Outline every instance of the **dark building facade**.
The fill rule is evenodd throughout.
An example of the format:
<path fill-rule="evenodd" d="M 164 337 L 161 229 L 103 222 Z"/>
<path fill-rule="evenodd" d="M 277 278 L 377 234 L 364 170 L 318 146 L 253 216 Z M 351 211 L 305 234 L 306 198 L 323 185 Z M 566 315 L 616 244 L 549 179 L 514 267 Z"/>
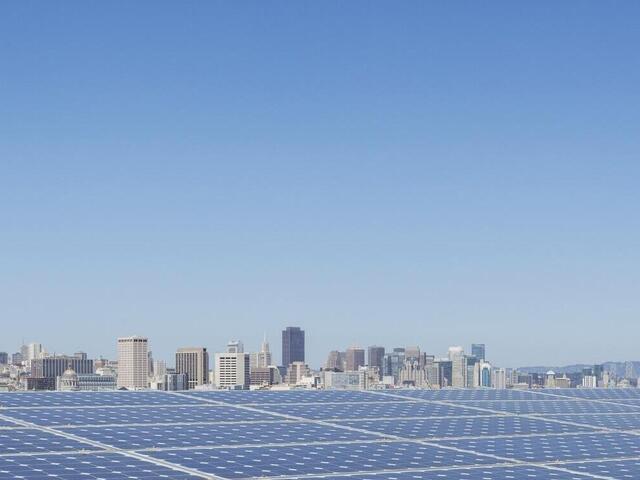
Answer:
<path fill-rule="evenodd" d="M 382 378 L 384 369 L 384 364 L 385 348 L 378 346 L 369 346 L 368 349 L 368 365 L 371 367 L 377 367 L 379 374 L 380 378 Z"/>
<path fill-rule="evenodd" d="M 0 365 L 5 365 L 9 363 L 9 354 L 6 352 L 0 352 Z"/>
<path fill-rule="evenodd" d="M 36 378 L 48 378 L 54 380 L 53 387 L 55 389 L 55 381 L 56 377 L 61 376 L 69 366 L 78 374 L 90 374 L 94 373 L 94 365 L 92 359 L 84 359 L 76 357 L 62 356 L 57 356 L 53 357 L 48 357 L 31 360 L 31 377 Z"/>
<path fill-rule="evenodd" d="M 305 360 L 305 332 L 298 327 L 288 327 L 282 331 L 282 364 L 286 369 L 292 363 L 297 361 L 304 362 Z"/>
<path fill-rule="evenodd" d="M 477 359 L 478 360 L 482 361 L 486 360 L 485 344 L 472 344 L 471 353 L 471 355 Z"/>

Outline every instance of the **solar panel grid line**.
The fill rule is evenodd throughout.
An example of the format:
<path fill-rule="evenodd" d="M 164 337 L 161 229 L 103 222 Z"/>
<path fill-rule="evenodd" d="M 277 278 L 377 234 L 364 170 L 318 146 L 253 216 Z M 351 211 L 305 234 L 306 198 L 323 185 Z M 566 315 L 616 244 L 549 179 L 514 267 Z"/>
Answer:
<path fill-rule="evenodd" d="M 344 425 L 340 425 L 340 427 L 348 430 L 378 435 L 382 438 L 390 438 L 394 440 L 406 442 L 417 443 L 422 445 L 440 448 L 447 450 L 455 451 L 459 453 L 463 453 L 475 455 L 481 457 L 491 458 L 503 462 L 511 462 L 518 463 L 510 459 L 488 454 L 484 454 L 470 451 L 466 451 L 455 447 L 445 446 L 441 446 L 434 443 L 421 440 L 417 440 L 395 435 L 388 435 L 364 429 L 358 429 Z M 254 407 L 248 407 L 245 405 L 233 405 L 237 408 L 257 411 L 261 410 Z M 322 425 L 335 426 L 331 423 L 319 420 L 314 420 L 314 422 Z M 290 416 L 282 414 L 283 417 L 300 420 L 304 418 Z M 178 395 L 182 395 L 180 392 L 170 392 L 171 394 Z"/>
<path fill-rule="evenodd" d="M 458 419 L 468 419 L 492 417 L 513 417 L 514 415 L 507 414 L 503 412 L 499 413 L 492 413 L 486 412 L 484 413 L 479 413 L 476 415 L 458 415 L 436 416 L 431 416 L 427 417 L 423 416 L 412 416 L 390 417 L 384 417 L 384 421 L 399 421 L 422 420 L 427 418 L 431 420 Z M 337 420 L 326 420 L 332 422 L 366 422 L 377 419 L 375 418 L 357 418 L 345 418 Z"/>
<path fill-rule="evenodd" d="M 446 445 L 439 444 L 433 440 L 420 440 L 394 435 L 381 434 L 381 433 L 365 429 L 359 429 L 340 424 L 340 427 L 354 431 L 379 435 L 383 438 L 390 438 L 397 441 L 417 443 L 422 445 L 440 448 L 453 451 L 489 458 L 503 462 L 508 462 L 519 463 L 520 461 L 490 454 L 487 454 L 475 451 L 462 449 Z M 261 409 L 244 405 L 233 404 L 237 408 L 258 411 Z M 331 426 L 337 425 L 334 423 L 330 423 L 326 421 L 318 420 L 314 420 L 315 423 Z M 301 419 L 303 418 L 286 415 L 287 418 L 296 419 Z M 179 392 L 171 392 L 172 394 L 181 395 Z"/>
<path fill-rule="evenodd" d="M 511 416 L 535 419 L 571 425 L 578 427 L 582 427 L 586 426 L 592 428 L 596 431 L 616 431 L 607 428 L 587 425 L 561 420 L 555 419 L 550 419 L 545 416 L 508 412 L 500 410 L 490 409 L 472 406 L 468 406 L 468 408 L 489 414 Z M 440 403 L 446 405 L 450 405 L 457 406 L 457 404 L 452 401 L 428 401 L 431 403 Z M 390 394 L 380 392 L 380 394 L 387 395 L 394 395 Z"/>
<path fill-rule="evenodd" d="M 413 441 L 426 442 L 448 441 L 463 440 L 495 439 L 519 437 L 528 438 L 543 437 L 562 436 L 567 435 L 567 432 L 558 432 L 556 433 L 541 433 L 519 434 L 509 434 L 491 435 L 493 434 L 475 436 L 471 435 L 446 437 L 411 437 Z M 580 432 L 573 432 L 572 435 L 586 435 L 594 432 L 587 432 L 584 431 Z"/>
<path fill-rule="evenodd" d="M 100 450 L 111 452 L 119 453 L 125 456 L 148 462 L 157 465 L 169 468 L 205 478 L 219 479 L 219 477 L 209 476 L 200 472 L 178 465 L 156 459 L 131 451 L 122 450 L 117 448 L 102 444 L 98 442 L 57 430 L 53 428 L 32 424 L 22 421 L 16 421 L 24 426 L 63 437 L 68 439 L 73 440 L 93 446 Z M 0 415 L 0 419 L 4 419 L 4 415 Z M 37 454 L 42 456 L 42 453 Z"/>
<path fill-rule="evenodd" d="M 421 444 L 436 446 L 443 447 L 443 445 L 432 441 L 420 441 Z M 457 449 L 457 451 L 467 453 L 479 455 L 485 455 L 482 453 L 478 452 L 474 450 L 469 450 Z M 490 455 L 491 457 L 500 460 L 511 461 L 514 459 L 499 457 L 494 455 Z M 397 437 L 398 440 L 403 440 L 401 439 L 408 440 L 401 437 Z M 238 408 L 242 408 L 247 406 L 238 405 Z M 603 429 L 595 428 L 594 426 L 594 430 L 601 430 Z M 362 431 L 366 432 L 370 430 L 362 429 Z M 378 392 L 374 393 L 379 393 L 383 394 L 384 393 Z M 442 403 L 448 403 L 447 401 Z M 321 423 L 325 423 L 322 420 Z M 431 403 L 436 403 L 435 401 Z"/>
<path fill-rule="evenodd" d="M 255 444 L 245 444 L 209 445 L 188 446 L 180 447 L 170 447 L 150 448 L 134 449 L 137 452 L 181 451 L 179 450 L 189 451 L 195 448 L 199 450 L 220 450 L 235 449 L 240 450 L 250 448 L 270 448 L 291 447 L 323 445 L 361 445 L 387 443 L 396 443 L 405 442 L 406 440 L 395 439 L 391 438 L 376 438 L 378 439 L 362 440 L 338 441 L 300 442 L 278 443 L 261 443 L 259 446 Z"/>
<path fill-rule="evenodd" d="M 195 426 L 202 425 L 218 426 L 227 425 L 247 425 L 269 423 L 278 424 L 287 423 L 285 424 L 308 423 L 308 420 L 284 420 L 280 419 L 274 420 L 267 419 L 263 420 L 248 420 L 226 421 L 197 421 L 175 422 L 164 422 L 150 425 L 175 426 L 180 426 L 191 425 Z M 56 426 L 56 428 L 61 428 L 67 430 L 90 428 L 110 428 L 121 427 L 124 425 L 131 427 L 148 427 L 150 423 L 128 423 L 124 424 L 88 424 L 72 425 Z M 19 428 L 17 427 L 5 427 L 8 429 Z"/>

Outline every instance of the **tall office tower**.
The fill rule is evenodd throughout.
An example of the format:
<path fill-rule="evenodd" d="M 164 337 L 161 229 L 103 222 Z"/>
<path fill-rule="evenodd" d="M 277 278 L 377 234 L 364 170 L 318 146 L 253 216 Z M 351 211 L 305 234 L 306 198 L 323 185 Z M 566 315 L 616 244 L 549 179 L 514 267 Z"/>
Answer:
<path fill-rule="evenodd" d="M 154 376 L 159 377 L 161 377 L 167 374 L 167 370 L 166 363 L 164 360 L 156 360 L 155 359 L 153 368 Z"/>
<path fill-rule="evenodd" d="M 18 366 L 22 364 L 24 360 L 21 352 L 16 352 L 11 355 L 11 364 L 15 366 Z"/>
<path fill-rule="evenodd" d="M 180 374 L 183 373 L 187 374 L 188 382 L 188 388 L 193 390 L 196 386 L 208 384 L 209 360 L 209 356 L 206 348 L 200 347 L 188 347 L 186 348 L 179 348 L 176 353 L 176 373 Z"/>
<path fill-rule="evenodd" d="M 129 389 L 143 389 L 148 387 L 148 375 L 149 371 L 148 358 L 148 339 L 144 337 L 134 336 L 128 337 L 118 338 L 118 372 L 117 387 Z"/>
<path fill-rule="evenodd" d="M 305 362 L 305 332 L 298 327 L 286 327 L 286 329 L 282 331 L 282 364 L 285 368 L 294 362 Z"/>
<path fill-rule="evenodd" d="M 76 352 L 75 352 L 73 356 L 80 359 L 85 360 L 87 360 L 88 356 L 87 353 L 80 351 Z"/>
<path fill-rule="evenodd" d="M 223 389 L 248 389 L 250 384 L 250 355 L 247 353 L 231 351 L 224 353 L 216 353 L 215 358 L 215 364 L 214 375 L 216 386 Z"/>
<path fill-rule="evenodd" d="M 264 368 L 269 367 L 272 363 L 272 357 L 267 339 L 265 334 L 263 341 L 261 345 L 261 351 L 257 352 L 251 354 L 251 368 Z"/>
<path fill-rule="evenodd" d="M 436 362 L 435 356 L 431 355 L 424 355 L 424 366 L 427 388 L 438 388 L 440 385 L 439 374 L 439 370 L 438 366 Z"/>
<path fill-rule="evenodd" d="M 475 357 L 478 361 L 482 361 L 486 360 L 485 348 L 485 344 L 472 344 L 471 349 L 471 355 Z"/>
<path fill-rule="evenodd" d="M 475 388 L 480 386 L 480 365 L 482 362 L 473 356 L 465 356 L 466 366 L 466 376 L 465 374 L 466 382 L 466 388 Z"/>
<path fill-rule="evenodd" d="M 329 353 L 327 360 L 325 364 L 325 370 L 344 371 L 345 367 L 345 356 L 344 352 L 334 350 Z"/>
<path fill-rule="evenodd" d="M 507 387 L 506 368 L 495 368 L 492 372 L 492 386 L 497 389 L 506 389 Z"/>
<path fill-rule="evenodd" d="M 383 374 L 384 357 L 385 353 L 385 348 L 378 346 L 368 346 L 368 366 L 377 368 L 379 373 L 379 377 L 382 378 Z"/>
<path fill-rule="evenodd" d="M 479 374 L 479 386 L 488 388 L 494 385 L 493 377 L 492 379 L 493 371 L 492 366 L 486 362 L 478 362 L 479 368 L 478 366 Z M 506 385 L 506 372 L 505 370 L 504 382 Z M 505 386 L 500 388 L 506 388 Z"/>
<path fill-rule="evenodd" d="M 227 347 L 227 353 L 244 353 L 244 346 L 242 342 L 238 340 L 232 340 L 228 342 Z"/>
<path fill-rule="evenodd" d="M 148 361 L 148 376 L 152 377 L 155 375 L 154 368 L 154 361 L 152 351 L 148 351 L 147 355 Z"/>
<path fill-rule="evenodd" d="M 9 363 L 9 354 L 6 352 L 0 352 L 0 365 L 5 365 Z"/>
<path fill-rule="evenodd" d="M 451 383 L 450 387 L 459 388 L 464 388 L 468 385 L 466 381 L 467 375 L 467 362 L 462 347 L 458 346 L 449 347 L 448 353 L 448 357 L 452 364 Z"/>
<path fill-rule="evenodd" d="M 345 355 L 346 367 L 346 371 L 357 371 L 360 367 L 365 365 L 365 353 L 364 349 L 354 346 L 347 348 Z"/>
<path fill-rule="evenodd" d="M 392 376 L 394 379 L 394 383 L 398 385 L 400 372 L 403 367 L 405 358 L 405 349 L 400 347 L 401 348 L 394 348 L 392 352 L 387 353 L 384 355 L 383 376 Z"/>
<path fill-rule="evenodd" d="M 30 366 L 30 361 L 41 358 L 45 355 L 45 351 L 41 344 L 37 343 L 32 343 L 22 346 L 21 349 L 22 361 L 25 362 L 28 367 Z"/>

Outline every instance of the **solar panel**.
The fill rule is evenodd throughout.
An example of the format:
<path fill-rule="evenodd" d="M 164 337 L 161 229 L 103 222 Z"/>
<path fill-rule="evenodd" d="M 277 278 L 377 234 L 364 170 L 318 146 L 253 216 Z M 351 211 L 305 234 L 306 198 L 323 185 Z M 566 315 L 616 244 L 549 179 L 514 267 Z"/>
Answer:
<path fill-rule="evenodd" d="M 6 480 L 27 479 L 32 480 L 57 478 L 64 480 L 93 479 L 148 479 L 165 478 L 175 480 L 201 478 L 149 462 L 142 461 L 115 453 L 102 454 L 48 455 L 20 456 L 0 456 L 0 480 Z"/>
<path fill-rule="evenodd" d="M 67 432 L 112 446 L 123 448 L 137 449 L 200 446 L 228 446 L 232 445 L 308 443 L 367 440 L 380 438 L 375 435 L 312 423 L 296 422 L 280 422 L 278 423 L 240 423 L 216 425 L 217 424 L 171 425 L 164 426 L 156 425 L 129 427 L 125 426 L 109 427 L 85 427 L 68 429 Z"/>
<path fill-rule="evenodd" d="M 68 392 L 0 393 L 0 480 L 36 479 L 89 480 L 216 478 L 340 479 L 433 480 L 517 480 L 640 479 L 640 396 L 636 389 L 561 390 L 528 391 L 476 390 L 311 391 L 307 390 L 256 392 Z"/>
<path fill-rule="evenodd" d="M 425 419 L 420 418 L 385 420 L 380 419 L 347 421 L 336 423 L 383 434 L 400 436 L 406 438 L 447 438 L 477 436 L 477 437 L 519 435 L 525 435 L 549 433 L 568 433 L 594 430 L 586 426 L 577 426 L 566 423 L 552 422 L 532 418 L 512 416 L 480 416 L 477 417 L 437 418 Z"/>
<path fill-rule="evenodd" d="M 312 405 L 265 405 L 260 408 L 264 411 L 303 418 L 323 420 L 334 419 L 383 418 L 414 417 L 433 417 L 468 416 L 475 416 L 482 413 L 475 410 L 453 405 L 445 405 L 440 403 L 410 402 L 401 401 L 400 402 L 366 403 L 355 403 Z"/>

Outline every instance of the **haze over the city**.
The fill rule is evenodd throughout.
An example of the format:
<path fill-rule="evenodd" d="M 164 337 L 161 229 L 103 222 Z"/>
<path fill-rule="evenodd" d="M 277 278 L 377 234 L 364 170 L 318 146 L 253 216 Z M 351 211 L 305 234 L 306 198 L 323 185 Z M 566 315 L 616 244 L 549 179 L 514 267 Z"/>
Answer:
<path fill-rule="evenodd" d="M 230 339 L 241 339 L 250 351 L 257 350 L 265 332 L 277 353 L 282 328 L 297 324 L 306 330 L 308 364 L 321 366 L 329 351 L 354 345 L 419 346 L 425 351 L 445 356 L 448 346 L 486 343 L 496 364 L 510 366 L 638 360 L 640 297 L 640 161 L 640 82 L 638 2 L 404 3 L 393 5 L 358 1 L 323 3 L 182 3 L 157 5 L 149 2 L 74 3 L 74 10 L 53 3 L 0 5 L 0 351 L 13 351 L 23 342 L 43 342 L 49 351 L 115 356 L 117 336 L 146 335 L 156 358 L 171 358 L 177 346 L 202 345 L 221 352 Z"/>

